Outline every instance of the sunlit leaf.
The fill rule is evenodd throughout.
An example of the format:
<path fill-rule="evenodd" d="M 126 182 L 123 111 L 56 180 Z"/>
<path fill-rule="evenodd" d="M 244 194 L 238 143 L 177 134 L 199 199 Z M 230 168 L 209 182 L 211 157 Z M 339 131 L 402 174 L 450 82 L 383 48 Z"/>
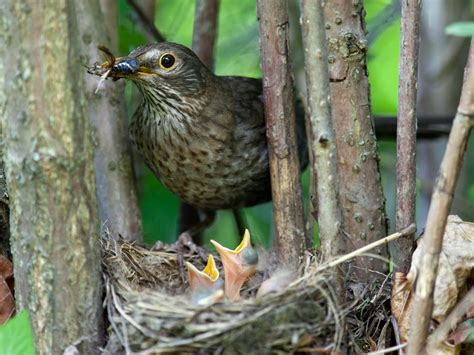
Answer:
<path fill-rule="evenodd" d="M 471 37 L 474 33 L 474 22 L 456 22 L 446 27 L 445 32 L 446 34 L 451 35 L 463 37 Z"/>
<path fill-rule="evenodd" d="M 32 332 L 30 326 L 28 313 L 25 311 L 21 311 L 18 315 L 11 319 L 5 324 L 0 327 L 0 354 L 17 355 L 35 355 Z"/>

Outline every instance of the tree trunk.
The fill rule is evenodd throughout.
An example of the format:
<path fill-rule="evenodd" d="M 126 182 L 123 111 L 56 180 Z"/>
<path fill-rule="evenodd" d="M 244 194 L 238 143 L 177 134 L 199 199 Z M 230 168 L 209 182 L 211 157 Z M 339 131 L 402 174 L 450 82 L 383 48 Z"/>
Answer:
<path fill-rule="evenodd" d="M 366 62 L 367 46 L 365 34 L 364 9 L 362 3 L 343 0 L 330 0 L 325 3 L 325 23 L 329 54 L 333 124 L 336 134 L 336 142 L 338 161 L 338 170 L 340 182 L 340 200 L 342 211 L 343 230 L 346 236 L 346 251 L 353 250 L 386 236 L 385 200 L 383 195 L 378 164 L 377 142 L 375 137 L 371 112 Z M 353 262 L 359 270 L 357 274 L 363 278 L 370 277 L 363 269 L 384 271 L 386 263 L 372 258 L 359 258 Z M 381 256 L 386 256 L 386 248 L 382 247 L 374 251 Z"/>
<path fill-rule="evenodd" d="M 282 261 L 290 265 L 295 266 L 302 255 L 305 242 L 305 231 L 300 178 L 300 166 L 298 160 L 298 153 L 296 138 L 296 125 L 293 86 L 288 55 L 288 3 L 283 0 L 273 1 L 257 0 L 257 9 L 260 25 L 260 31 L 263 75 L 263 88 L 272 189 L 273 213 L 275 225 L 276 247 Z"/>
<path fill-rule="evenodd" d="M 131 152 L 128 135 L 124 94 L 124 84 L 105 82 L 102 90 L 95 94 L 98 78 L 81 71 L 85 77 L 88 113 L 94 140 L 97 195 L 99 204 L 100 223 L 102 230 L 108 230 L 112 236 L 120 235 L 125 238 L 131 240 L 141 239 L 141 219 L 132 165 Z M 86 0 L 75 3 L 78 30 L 82 41 L 82 64 L 88 64 L 100 60 L 97 48 L 98 44 L 110 43 L 116 46 L 117 28 L 109 33 L 112 29 L 108 19 L 117 15 L 113 5 L 109 4 L 102 7 L 108 12 L 103 16 L 99 4 L 92 0 Z M 118 48 L 111 48 L 114 53 Z"/>
<path fill-rule="evenodd" d="M 3 114 L 5 123 L 5 161 L 10 198 L 12 246 L 15 271 L 15 288 L 18 307 L 29 311 L 37 350 L 39 354 L 60 354 L 71 344 L 75 344 L 81 354 L 94 354 L 101 343 L 102 322 L 99 231 L 94 174 L 93 145 L 87 109 L 89 103 L 84 93 L 85 87 L 81 53 L 81 39 L 76 16 L 77 10 L 73 1 L 59 2 L 55 1 L 12 0 L 3 2 L 0 16 L 2 20 L 5 78 L 3 90 L 8 97 Z"/>

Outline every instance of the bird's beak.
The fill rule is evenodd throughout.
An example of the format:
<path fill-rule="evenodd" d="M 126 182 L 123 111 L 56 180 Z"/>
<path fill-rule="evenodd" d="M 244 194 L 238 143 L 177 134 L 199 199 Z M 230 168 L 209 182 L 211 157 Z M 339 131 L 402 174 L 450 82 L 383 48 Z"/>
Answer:
<path fill-rule="evenodd" d="M 240 300 L 240 290 L 245 281 L 256 273 L 256 268 L 258 261 L 258 255 L 251 245 L 249 230 L 246 230 L 242 240 L 238 247 L 233 250 L 224 247 L 214 240 L 211 240 L 217 251 L 220 254 L 224 269 L 225 279 L 225 293 L 228 299 L 232 301 Z"/>
<path fill-rule="evenodd" d="M 209 255 L 207 264 L 205 268 L 200 272 L 192 263 L 186 262 L 188 273 L 188 281 L 192 292 L 201 292 L 204 290 L 208 289 L 208 290 L 212 289 L 219 277 L 219 272 L 216 266 L 214 258 L 212 255 Z"/>
<path fill-rule="evenodd" d="M 128 56 L 123 57 L 119 57 L 114 59 L 113 65 L 111 65 L 110 59 L 100 65 L 104 70 L 111 69 L 107 77 L 116 78 L 114 79 L 124 78 L 133 79 L 139 76 L 143 75 L 152 74 L 151 70 L 140 63 L 139 59 Z"/>

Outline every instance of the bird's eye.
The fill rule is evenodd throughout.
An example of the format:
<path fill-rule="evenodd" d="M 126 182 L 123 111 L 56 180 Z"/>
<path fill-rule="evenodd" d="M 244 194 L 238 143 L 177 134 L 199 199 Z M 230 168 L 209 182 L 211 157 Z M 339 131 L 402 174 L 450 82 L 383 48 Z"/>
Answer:
<path fill-rule="evenodd" d="M 175 61 L 175 57 L 171 54 L 167 53 L 169 54 L 163 54 L 160 59 L 160 66 L 165 69 L 169 69 L 170 68 L 174 65 Z"/>

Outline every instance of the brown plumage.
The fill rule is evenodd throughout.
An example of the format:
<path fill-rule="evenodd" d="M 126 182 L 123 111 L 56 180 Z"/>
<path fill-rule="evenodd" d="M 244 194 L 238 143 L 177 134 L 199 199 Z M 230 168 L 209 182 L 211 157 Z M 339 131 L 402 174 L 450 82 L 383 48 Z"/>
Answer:
<path fill-rule="evenodd" d="M 152 171 L 158 176 L 162 183 L 186 203 L 204 210 L 235 208 L 254 205 L 271 199 L 269 168 L 262 97 L 262 84 L 260 79 L 226 76 L 216 76 L 205 67 L 191 50 L 181 45 L 172 43 L 160 43 L 140 47 L 131 52 L 127 57 L 117 58 L 109 76 L 116 78 L 127 78 L 134 82 L 144 98 L 134 115 L 130 126 L 131 140 Z M 300 138 L 304 142 L 304 135 L 299 132 Z"/>

